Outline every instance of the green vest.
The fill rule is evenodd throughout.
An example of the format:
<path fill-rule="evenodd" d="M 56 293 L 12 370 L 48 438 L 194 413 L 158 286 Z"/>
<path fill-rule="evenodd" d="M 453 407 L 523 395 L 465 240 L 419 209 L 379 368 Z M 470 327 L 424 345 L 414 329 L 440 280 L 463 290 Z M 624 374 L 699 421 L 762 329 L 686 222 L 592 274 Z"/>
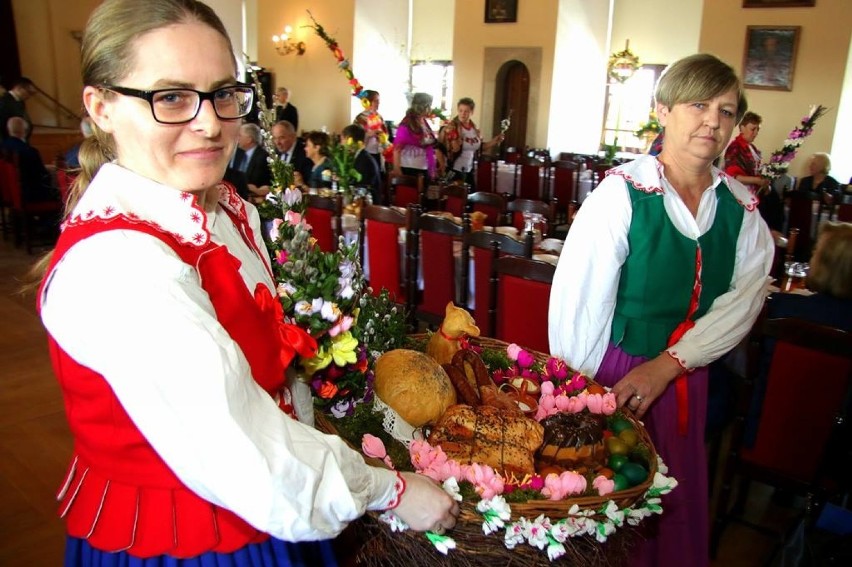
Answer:
<path fill-rule="evenodd" d="M 694 321 L 707 312 L 715 298 L 729 290 L 734 268 L 737 241 L 744 213 L 742 206 L 737 202 L 726 185 L 721 183 L 716 187 L 717 209 L 711 228 L 696 241 L 680 233 L 666 214 L 662 194 L 642 192 L 627 181 L 632 207 L 632 220 L 628 235 L 629 252 L 621 271 L 610 340 L 631 356 L 655 357 L 667 347 L 668 338 L 678 324 L 685 320 L 688 313 L 695 276 L 697 247 L 701 249 L 701 289 L 698 308 L 692 317 Z"/>

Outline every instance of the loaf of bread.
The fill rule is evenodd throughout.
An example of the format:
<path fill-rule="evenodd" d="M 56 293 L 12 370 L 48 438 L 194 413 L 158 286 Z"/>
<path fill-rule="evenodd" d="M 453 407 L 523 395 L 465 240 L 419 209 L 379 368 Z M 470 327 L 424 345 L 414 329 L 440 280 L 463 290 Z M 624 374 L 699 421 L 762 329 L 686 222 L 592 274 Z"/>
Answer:
<path fill-rule="evenodd" d="M 428 440 L 431 445 L 440 445 L 448 457 L 463 464 L 477 463 L 489 465 L 496 470 L 507 474 L 513 473 L 517 476 L 534 473 L 534 454 L 543 441 L 543 428 L 535 421 L 517 413 L 490 406 L 480 406 L 454 405 L 444 414 L 433 429 Z"/>
<path fill-rule="evenodd" d="M 456 393 L 446 373 L 435 360 L 421 352 L 403 349 L 396 349 L 385 353 L 376 361 L 375 370 L 374 392 L 382 401 L 398 413 L 402 419 L 415 428 L 434 423 L 443 415 L 446 409 L 457 402 Z"/>

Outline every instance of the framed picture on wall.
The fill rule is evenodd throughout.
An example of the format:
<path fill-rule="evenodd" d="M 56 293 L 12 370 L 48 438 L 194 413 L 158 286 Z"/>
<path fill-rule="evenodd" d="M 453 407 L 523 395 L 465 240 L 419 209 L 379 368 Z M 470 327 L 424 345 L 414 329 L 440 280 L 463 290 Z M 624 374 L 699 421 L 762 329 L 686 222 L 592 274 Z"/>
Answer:
<path fill-rule="evenodd" d="M 484 23 L 510 23 L 517 22 L 517 10 L 518 0 L 485 0 L 485 14 Z"/>
<path fill-rule="evenodd" d="M 747 26 L 743 70 L 743 81 L 745 87 L 757 89 L 791 91 L 800 31 L 800 26 Z"/>
<path fill-rule="evenodd" d="M 815 0 L 743 0 L 743 8 L 768 8 L 791 7 L 811 7 L 815 6 Z"/>

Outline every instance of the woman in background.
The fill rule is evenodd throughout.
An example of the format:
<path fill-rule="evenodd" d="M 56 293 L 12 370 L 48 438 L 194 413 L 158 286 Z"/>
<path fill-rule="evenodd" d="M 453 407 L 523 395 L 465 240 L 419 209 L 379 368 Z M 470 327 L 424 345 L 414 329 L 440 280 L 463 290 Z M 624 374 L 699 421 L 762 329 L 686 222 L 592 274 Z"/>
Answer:
<path fill-rule="evenodd" d="M 440 487 L 421 476 L 370 467 L 337 437 L 324 435 L 296 419 L 284 370 L 296 354 L 310 357 L 317 347 L 308 334 L 283 322 L 257 211 L 221 180 L 234 150 L 240 122 L 253 108 L 254 87 L 238 84 L 232 46 L 223 25 L 210 7 L 195 0 L 107 0 L 93 11 L 82 40 L 83 102 L 93 123 L 94 135 L 83 142 L 80 153 L 81 169 L 68 202 L 68 215 L 55 250 L 47 261 L 38 302 L 74 442 L 74 455 L 58 498 L 68 534 L 65 566 L 120 567 L 190 566 L 247 567 L 337 565 L 329 540 L 367 510 L 391 509 L 416 530 L 452 528 L 458 508 Z"/>
<path fill-rule="evenodd" d="M 412 98 L 411 105 L 397 130 L 394 141 L 394 154 L 393 175 L 424 175 L 427 181 L 443 170 L 443 163 L 438 162 L 442 155 L 435 152 L 436 136 L 428 122 L 428 117 L 431 111 L 432 96 L 426 93 L 415 93 Z"/>
<path fill-rule="evenodd" d="M 380 172 L 384 170 L 382 162 L 382 139 L 387 140 L 388 132 L 387 127 L 383 118 L 378 112 L 380 101 L 380 96 L 379 92 L 372 90 L 365 90 L 363 95 L 365 100 L 369 101 L 369 106 L 355 118 L 354 123 L 358 124 L 365 130 L 365 150 L 376 162 Z"/>
<path fill-rule="evenodd" d="M 330 138 L 328 134 L 320 131 L 312 131 L 307 133 L 305 144 L 305 156 L 313 164 L 308 179 L 304 180 L 299 172 L 295 172 L 295 184 L 301 186 L 306 186 L 310 188 L 328 188 L 332 186 L 332 178 L 331 161 L 327 158 L 328 154 L 330 142 Z"/>
<path fill-rule="evenodd" d="M 554 276 L 549 315 L 550 352 L 606 386 L 611 386 L 619 405 L 629 407 L 645 424 L 657 450 L 680 485 L 662 500 L 665 511 L 631 559 L 631 565 L 709 565 L 709 542 L 707 468 L 704 437 L 707 404 L 707 365 L 734 347 L 747 332 L 760 310 L 775 247 L 768 230 L 755 210 L 756 200 L 749 190 L 713 166 L 746 108 L 744 90 L 733 68 L 711 55 L 699 54 L 679 60 L 666 68 L 655 90 L 657 116 L 666 133 L 659 156 L 644 155 L 611 171 L 584 202 L 568 235 Z"/>
<path fill-rule="evenodd" d="M 480 132 L 471 118 L 475 107 L 473 99 L 465 97 L 457 102 L 457 115 L 441 128 L 438 139 L 448 153 L 447 162 L 457 177 L 472 187 L 474 183 L 473 164 L 476 153 L 481 150 L 486 151 L 502 142 L 504 136 L 500 134 L 483 143 Z"/>
<path fill-rule="evenodd" d="M 807 169 L 810 175 L 802 178 L 799 182 L 797 190 L 803 192 L 808 192 L 819 193 L 826 204 L 832 204 L 836 198 L 840 197 L 841 193 L 839 182 L 834 178 L 829 175 L 831 168 L 831 162 L 829 153 L 819 152 L 813 154 L 809 159 L 807 165 Z"/>

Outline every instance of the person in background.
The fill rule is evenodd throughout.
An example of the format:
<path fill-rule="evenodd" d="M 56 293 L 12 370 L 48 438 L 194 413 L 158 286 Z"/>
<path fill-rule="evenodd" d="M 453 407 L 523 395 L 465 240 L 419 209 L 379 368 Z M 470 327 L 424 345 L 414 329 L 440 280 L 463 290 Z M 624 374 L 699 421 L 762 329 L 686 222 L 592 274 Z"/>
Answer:
<path fill-rule="evenodd" d="M 666 133 L 659 156 L 644 155 L 613 169 L 583 203 L 568 234 L 554 277 L 549 310 L 550 351 L 574 368 L 589 375 L 614 392 L 619 406 L 626 406 L 643 420 L 657 450 L 680 485 L 662 500 L 665 511 L 631 558 L 631 565 L 709 565 L 709 544 L 707 468 L 704 438 L 707 403 L 707 365 L 734 347 L 745 336 L 761 309 L 774 250 L 771 234 L 755 209 L 756 199 L 742 184 L 713 166 L 747 107 L 743 87 L 734 69 L 710 54 L 695 54 L 671 64 L 663 73 L 655 89 L 657 116 Z"/>
<path fill-rule="evenodd" d="M 23 202 L 36 202 L 54 200 L 58 199 L 58 194 L 52 183 L 52 177 L 45 166 L 38 150 L 30 145 L 27 141 L 29 134 L 29 126 L 25 119 L 19 116 L 15 116 L 8 119 L 6 126 L 9 136 L 2 143 L 2 147 L 8 152 L 16 156 Z"/>
<path fill-rule="evenodd" d="M 284 370 L 295 355 L 312 356 L 316 344 L 303 330 L 283 322 L 257 210 L 220 182 L 236 142 L 241 119 L 251 112 L 255 89 L 239 84 L 232 46 L 223 24 L 209 6 L 195 0 L 107 0 L 94 9 L 83 36 L 81 62 L 84 103 L 96 134 L 82 143 L 80 171 L 69 199 L 69 215 L 55 250 L 41 265 L 43 277 L 37 300 L 74 439 L 74 454 L 59 500 L 68 535 L 65 566 L 225 565 L 250 567 L 337 565 L 329 540 L 366 511 L 391 509 L 414 529 L 443 531 L 453 527 L 458 508 L 451 498 L 425 476 L 370 467 L 337 436 L 324 435 L 294 417 L 313 408 L 292 408 Z"/>
<path fill-rule="evenodd" d="M 274 103 L 276 119 L 277 122 L 286 121 L 293 125 L 294 132 L 298 132 L 299 117 L 297 108 L 289 102 L 290 93 L 286 87 L 279 87 L 274 96 Z"/>
<path fill-rule="evenodd" d="M 817 193 L 820 194 L 826 204 L 830 204 L 842 195 L 839 182 L 834 178 L 829 175 L 831 168 L 831 161 L 829 153 L 817 152 L 810 157 L 807 163 L 807 170 L 810 175 L 801 178 L 797 187 L 797 191 Z"/>
<path fill-rule="evenodd" d="M 724 161 L 724 169 L 726 173 L 753 190 L 759 199 L 758 207 L 761 215 L 776 236 L 780 236 L 783 229 L 784 217 L 784 210 L 782 196 L 774 188 L 770 179 L 760 175 L 761 154 L 753 143 L 759 133 L 762 117 L 752 112 L 747 112 L 739 125 L 739 135 L 730 143 L 725 152 Z"/>
<path fill-rule="evenodd" d="M 503 134 L 498 134 L 488 141 L 483 142 L 480 132 L 471 118 L 475 107 L 473 99 L 465 97 L 459 100 L 457 104 L 457 115 L 443 126 L 439 132 L 438 141 L 448 150 L 447 162 L 457 178 L 461 179 L 472 187 L 474 183 L 473 164 L 476 153 L 480 150 L 484 152 L 489 150 L 502 142 L 504 138 Z"/>
<path fill-rule="evenodd" d="M 66 153 L 64 157 L 65 167 L 69 169 L 76 169 L 80 167 L 78 155 L 81 143 L 76 144 L 70 149 Z M 90 118 L 87 116 L 82 118 L 80 125 L 80 130 L 84 139 L 91 137 L 93 132 Z"/>
<path fill-rule="evenodd" d="M 297 137 L 295 128 L 292 123 L 285 121 L 278 121 L 271 129 L 272 139 L 279 157 L 282 161 L 293 165 L 294 171 L 299 173 L 303 179 L 308 178 L 313 167 L 312 161 L 307 158 L 305 154 L 305 142 L 302 138 Z"/>
<path fill-rule="evenodd" d="M 443 170 L 443 164 L 437 162 L 442 154 L 435 152 L 436 137 L 428 122 L 428 117 L 431 111 L 432 96 L 426 93 L 415 93 L 412 98 L 411 104 L 397 130 L 394 142 L 394 154 L 393 175 L 424 175 L 427 181 Z"/>
<path fill-rule="evenodd" d="M 362 127 L 365 131 L 365 148 L 368 154 L 375 160 L 380 172 L 384 170 L 382 160 L 382 146 L 380 138 L 389 134 L 384 119 L 378 112 L 380 101 L 380 96 L 379 92 L 372 90 L 365 90 L 363 95 L 365 100 L 369 101 L 369 106 L 355 118 L 354 122 Z"/>
<path fill-rule="evenodd" d="M 295 172 L 295 182 L 297 186 L 303 186 L 313 188 L 329 188 L 332 184 L 332 176 L 331 163 L 327 156 L 330 143 L 330 138 L 327 133 L 319 131 L 311 131 L 306 135 L 305 150 L 305 154 L 307 159 L 312 165 L 309 175 L 305 178 L 301 172 Z"/>
<path fill-rule="evenodd" d="M 357 150 L 354 161 L 354 168 L 360 174 L 361 178 L 357 185 L 369 188 L 373 203 L 378 205 L 383 204 L 382 190 L 382 180 L 379 167 L 371 156 L 364 147 Z M 363 144 L 365 140 L 365 130 L 358 124 L 351 124 L 344 128 L 341 135 L 341 143 L 346 143 L 350 139 L 354 142 Z"/>
<path fill-rule="evenodd" d="M 21 77 L 14 83 L 10 89 L 0 96 L 0 125 L 3 141 L 10 136 L 7 126 L 9 119 L 13 117 L 20 117 L 27 123 L 27 142 L 32 131 L 32 122 L 27 112 L 25 101 L 37 93 L 36 88 L 32 80 L 26 77 Z"/>
<path fill-rule="evenodd" d="M 253 197 L 263 199 L 270 191 L 270 186 L 272 182 L 272 176 L 268 162 L 268 154 L 262 146 L 262 136 L 260 127 L 255 124 L 247 123 L 240 126 L 237 145 L 238 149 L 234 158 L 236 169 L 244 173 L 248 190 Z"/>

